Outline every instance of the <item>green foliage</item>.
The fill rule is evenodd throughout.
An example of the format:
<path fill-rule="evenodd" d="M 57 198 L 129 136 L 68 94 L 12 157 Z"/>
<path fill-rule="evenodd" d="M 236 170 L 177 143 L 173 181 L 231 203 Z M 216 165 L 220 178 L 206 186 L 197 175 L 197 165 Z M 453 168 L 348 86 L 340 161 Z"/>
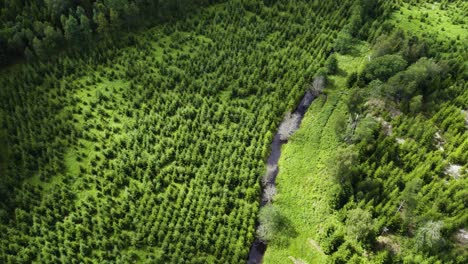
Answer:
<path fill-rule="evenodd" d="M 346 133 L 348 129 L 348 119 L 347 121 L 348 116 L 347 115 L 343 115 L 341 116 L 335 120 L 334 126 L 334 130 L 336 137 L 342 139 L 346 139 L 348 135 Z"/>
<path fill-rule="evenodd" d="M 374 52 L 374 57 L 378 57 L 399 52 L 405 48 L 407 44 L 406 43 L 407 36 L 405 31 L 400 29 L 401 30 L 397 30 L 393 31 L 391 35 L 382 35 L 375 41 Z"/>
<path fill-rule="evenodd" d="M 358 123 L 356 127 L 355 132 L 351 140 L 357 144 L 364 145 L 368 145 L 374 143 L 374 142 L 376 138 L 376 132 L 378 131 L 379 125 L 374 118 L 370 117 L 366 117 L 361 120 Z"/>
<path fill-rule="evenodd" d="M 340 225 L 338 225 L 335 223 L 331 222 L 327 222 L 324 226 L 322 230 L 323 230 L 320 237 L 320 243 L 321 247 L 326 254 L 332 254 L 337 251 L 340 246 L 345 242 L 345 238 L 344 237 L 345 233 L 342 229 Z"/>
<path fill-rule="evenodd" d="M 345 104 L 346 90 L 341 89 L 345 87 L 346 77 L 341 75 L 328 76 L 330 85 L 327 94 L 319 96 L 312 104 L 303 119 L 300 127 L 283 147 L 279 165 L 279 174 L 276 180 L 278 184 L 278 194 L 274 202 L 281 214 L 290 219 L 291 225 L 299 235 L 279 245 L 272 244 L 268 246 L 264 259 L 264 263 L 282 263 L 290 256 L 312 263 L 325 263 L 332 261 L 339 248 L 341 252 L 349 246 L 342 221 L 344 217 L 335 214 L 337 208 L 343 208 L 342 204 L 347 202 L 351 192 L 351 182 L 355 175 L 357 162 L 350 162 L 350 167 L 343 166 L 342 172 L 351 174 L 353 178 L 344 178 L 345 184 L 340 183 L 341 175 L 337 173 L 336 165 L 343 163 L 337 159 L 336 153 L 343 141 L 335 132 L 336 123 L 341 119 L 348 120 L 348 115 Z M 348 72 L 360 68 L 361 57 L 337 55 L 340 67 L 344 71 Z M 345 148 L 342 155 L 356 156 Z M 356 50 L 366 50 L 366 46 L 356 47 Z"/>
<path fill-rule="evenodd" d="M 422 95 L 418 95 L 411 98 L 411 99 L 409 103 L 409 109 L 411 113 L 415 114 L 420 112 L 422 108 L 423 102 L 422 103 L 423 97 Z"/>
<path fill-rule="evenodd" d="M 418 178 L 415 178 L 406 183 L 405 187 L 401 194 L 401 197 L 404 208 L 404 214 L 405 218 L 407 221 L 411 221 L 413 216 L 414 216 L 416 208 L 417 208 L 419 200 L 418 194 L 421 189 L 422 185 L 422 180 Z"/>
<path fill-rule="evenodd" d="M 358 81 L 359 77 L 357 72 L 351 72 L 353 73 L 349 74 L 346 80 L 346 87 L 348 88 L 352 88 Z"/>
<path fill-rule="evenodd" d="M 329 56 L 326 62 L 326 64 L 325 66 L 328 72 L 328 74 L 332 74 L 330 75 L 336 74 L 339 68 L 338 67 L 338 61 L 336 57 L 336 55 L 332 54 L 334 55 Z"/>
<path fill-rule="evenodd" d="M 335 43 L 334 49 L 338 52 L 342 54 L 347 54 L 351 52 L 353 45 L 352 46 L 353 40 L 352 35 L 347 31 L 345 30 L 343 30 L 339 32 Z"/>
<path fill-rule="evenodd" d="M 443 68 L 431 59 L 421 58 L 415 63 L 411 65 L 404 71 L 399 72 L 388 80 L 385 93 L 393 98 L 396 102 L 401 103 L 401 108 L 405 111 L 417 109 L 418 103 L 413 101 L 413 107 L 410 106 L 410 100 L 416 96 L 429 94 L 438 89 L 440 82 L 440 77 L 444 70 Z"/>
<path fill-rule="evenodd" d="M 290 220 L 286 217 L 278 210 L 274 204 L 270 203 L 260 209 L 259 216 L 259 225 L 256 232 L 259 239 L 272 245 L 280 246 L 288 244 L 289 239 L 297 237 L 297 232 L 291 224 Z"/>
<path fill-rule="evenodd" d="M 363 90 L 359 88 L 355 88 L 350 90 L 349 91 L 349 96 L 347 99 L 346 104 L 348 108 L 348 111 L 353 115 L 360 114 L 363 110 L 363 104 L 366 98 L 366 92 Z"/>
<path fill-rule="evenodd" d="M 77 1 L 49 0 L 41 1 L 28 0 L 24 1 L 11 1 L 7 4 L 3 3 L 0 6 L 0 66 L 11 64 L 18 58 L 24 57 L 33 58 L 31 47 L 41 60 L 60 51 L 79 49 L 82 53 L 91 42 L 95 40 L 94 36 L 107 42 L 115 35 L 119 35 L 122 30 L 128 30 L 154 22 L 172 20 L 185 17 L 198 7 L 223 1 L 163 0 L 159 1 L 137 0 L 97 0 Z M 52 37 L 45 32 L 44 28 L 48 28 L 49 33 L 53 31 L 54 37 Z M 62 40 L 65 36 L 68 45 L 63 45 Z"/>
<path fill-rule="evenodd" d="M 410 263 L 465 263 L 468 256 L 463 244 L 453 237 L 466 226 L 466 190 L 468 186 L 466 165 L 467 161 L 466 105 L 467 99 L 466 68 L 460 64 L 467 46 L 446 32 L 434 34 L 439 25 L 428 18 L 439 13 L 442 19 L 460 12 L 461 0 L 451 6 L 451 12 L 440 12 L 438 5 L 424 1 L 411 5 L 385 1 L 386 16 L 379 17 L 366 34 L 373 43 L 372 60 L 359 76 L 351 74 L 360 70 L 347 56 L 338 55 L 339 65 L 349 76 L 346 81 L 336 76 L 329 76 L 334 92 L 346 94 L 341 102 L 347 105 L 348 115 L 336 115 L 325 125 L 319 121 L 329 102 L 317 101 L 324 108 L 311 108 L 314 126 L 301 127 L 285 149 L 286 156 L 280 165 L 278 196 L 276 202 L 285 214 L 295 218 L 294 225 L 304 231 L 303 240 L 295 239 L 294 245 L 268 250 L 265 260 L 276 264 L 290 255 L 312 263 L 358 263 L 362 262 L 381 263 L 405 262 Z M 397 10 L 401 7 L 404 15 L 431 9 L 425 16 L 426 32 L 401 29 Z M 355 208 L 366 208 L 368 215 L 351 219 L 346 214 Z M 346 29 L 355 37 L 360 35 L 352 25 L 361 23 L 356 15 Z M 320 247 L 301 251 L 302 247 L 309 247 L 303 242 L 311 236 Z M 351 234 L 360 234 L 372 229 L 365 238 L 356 240 L 354 235 L 344 235 L 344 230 Z M 314 195 L 295 195 L 296 190 L 313 190 Z M 368 62 L 368 54 L 362 54 L 355 60 Z M 349 172 L 347 179 L 339 177 L 344 173 L 330 174 L 337 171 Z M 318 163 L 326 154 L 331 161 L 324 164 Z M 351 43 L 349 53 L 355 55 L 352 41 L 343 43 Z M 445 22 L 445 27 L 456 31 L 456 27 Z M 330 125 L 335 129 L 331 132 L 323 133 Z M 334 139 L 343 139 L 338 146 Z M 304 208 L 311 208 L 309 216 Z M 441 40 L 442 33 L 448 40 Z M 303 122 L 308 123 L 307 114 Z M 329 184 L 331 178 L 336 185 Z M 316 179 L 309 174 L 319 175 Z M 351 230 L 360 226 L 365 228 Z M 343 89 L 347 86 L 355 89 Z M 307 149 L 307 154 L 300 150 Z"/>
<path fill-rule="evenodd" d="M 259 213 L 259 220 L 260 224 L 257 230 L 257 235 L 262 241 L 269 242 L 273 240 L 278 237 L 278 235 L 283 227 L 282 218 L 279 212 L 274 205 L 269 204 L 262 208 Z"/>
<path fill-rule="evenodd" d="M 429 221 L 426 223 L 417 230 L 414 238 L 416 247 L 419 249 L 430 250 L 437 250 L 441 246 L 443 242 L 443 238 L 441 232 L 443 225 L 442 221 Z"/>
<path fill-rule="evenodd" d="M 401 71 L 405 69 L 408 63 L 399 55 L 383 55 L 385 56 L 378 57 L 370 61 L 365 67 L 362 73 L 362 78 L 367 82 L 378 79 L 384 82 L 388 80 L 392 76 Z"/>
<path fill-rule="evenodd" d="M 74 17 L 70 15 L 67 19 L 65 16 L 61 16 L 62 25 L 64 30 L 64 34 L 65 40 L 66 40 L 72 45 L 76 44 L 79 42 L 80 38 L 79 26 L 78 22 L 75 17 Z"/>
<path fill-rule="evenodd" d="M 283 148 L 278 181 L 278 199 L 260 213 L 260 236 L 271 241 L 265 259 L 265 263 L 283 263 L 291 255 L 309 263 L 414 262 L 466 263 L 467 253 L 452 237 L 467 224 L 467 192 L 468 136 L 466 132 L 467 76 L 463 58 L 466 50 L 459 32 L 463 32 L 463 1 L 441 3 L 444 9 L 431 11 L 421 5 L 414 7 L 397 1 L 231 1 L 205 9 L 195 8 L 217 1 L 43 1 L 11 1 L 0 7 L 0 64 L 4 65 L 24 56 L 36 62 L 5 69 L 0 76 L 0 253 L 0 263 L 52 263 L 72 261 L 87 263 L 244 263 L 255 234 L 262 172 L 273 134 L 285 112 L 292 109 L 315 75 L 330 75 L 326 92 L 316 99 L 299 130 Z M 376 44 L 368 68 L 361 69 L 369 55 L 356 38 L 367 38 Z M 136 26 L 152 26 L 156 20 L 167 22 L 149 30 L 128 34 Z M 378 235 L 396 238 L 389 244 L 371 245 Z M 398 14 L 414 16 L 406 31 L 398 30 L 399 25 L 409 25 Z M 73 51 L 67 56 L 52 57 L 64 48 Z M 431 21 L 436 12 L 441 12 L 442 24 Z M 411 27 L 426 24 L 427 35 Z M 369 74 L 368 80 L 357 76 L 361 70 Z M 329 60 L 324 59 L 334 51 L 351 54 L 346 56 L 334 53 Z M 445 28 L 435 34 L 430 29 Z"/>
<path fill-rule="evenodd" d="M 345 148 L 341 148 L 336 151 L 336 157 L 332 161 L 336 166 L 336 174 L 338 179 L 339 177 L 339 182 L 342 184 L 347 181 L 349 181 L 349 178 L 352 174 L 356 164 L 358 160 L 358 153 L 353 146 L 349 146 Z"/>
<path fill-rule="evenodd" d="M 345 224 L 346 222 L 347 235 L 351 237 L 356 240 L 363 240 L 367 239 L 369 235 L 373 233 L 373 220 L 371 214 L 367 211 L 360 208 L 357 208 L 352 210 L 348 211 Z"/>
<path fill-rule="evenodd" d="M 0 207 L 6 217 L 0 226 L 0 262 L 33 262 L 54 263 L 66 258 L 82 262 L 116 263 L 121 262 L 177 263 L 184 262 L 209 263 L 243 263 L 254 240 L 259 203 L 260 179 L 272 137 L 284 112 L 292 110 L 331 50 L 335 36 L 321 33 L 334 32 L 347 18 L 342 15 L 323 28 L 316 27 L 303 31 L 303 21 L 296 21 L 306 11 L 307 24 L 340 14 L 346 14 L 352 1 L 341 3 L 339 9 L 327 3 L 319 12 L 306 1 L 275 3 L 272 8 L 265 7 L 261 1 L 245 3 L 234 1 L 202 10 L 195 16 L 162 25 L 131 35 L 113 36 L 117 27 L 126 27 L 126 10 L 119 5 L 110 7 L 111 1 L 99 2 L 91 8 L 73 9 L 63 17 L 66 41 L 86 45 L 84 38 L 93 37 L 90 51 L 39 61 L 9 69 L 0 76 L 0 102 L 8 148 L 7 172 L 0 180 Z M 288 228 L 288 218 L 283 216 L 278 240 L 285 244 L 298 233 L 292 228 Z M 93 29 L 103 30 L 99 42 L 87 29 L 88 21 Z M 46 38 L 38 36 L 36 56 Z M 44 29 L 53 38 L 57 28 L 51 25 L 52 31 L 45 25 Z M 101 18 L 102 23 L 90 18 L 91 13 Z M 285 23 L 276 23 L 281 19 L 288 19 Z M 107 37 L 116 40 L 112 44 Z"/>

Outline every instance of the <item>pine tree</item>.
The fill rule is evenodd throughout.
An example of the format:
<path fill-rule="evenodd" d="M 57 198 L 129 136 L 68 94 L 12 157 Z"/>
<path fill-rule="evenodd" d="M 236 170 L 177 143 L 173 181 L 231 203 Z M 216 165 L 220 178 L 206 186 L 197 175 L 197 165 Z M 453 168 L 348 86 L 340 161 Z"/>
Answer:
<path fill-rule="evenodd" d="M 64 34 L 65 38 L 70 45 L 73 45 L 79 42 L 80 35 L 80 31 L 78 22 L 74 16 L 70 15 L 66 19 L 63 15 L 61 19 L 64 30 Z"/>

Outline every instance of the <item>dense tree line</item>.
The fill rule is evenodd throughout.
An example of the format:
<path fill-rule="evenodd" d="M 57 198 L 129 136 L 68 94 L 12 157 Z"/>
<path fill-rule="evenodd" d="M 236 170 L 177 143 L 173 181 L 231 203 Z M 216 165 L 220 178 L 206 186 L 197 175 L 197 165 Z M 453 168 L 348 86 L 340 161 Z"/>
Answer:
<path fill-rule="evenodd" d="M 96 45 L 96 40 L 109 41 L 111 37 L 157 21 L 171 21 L 186 16 L 190 11 L 199 6 L 203 6 L 220 1 L 212 0 L 195 1 L 191 0 L 180 0 L 176 1 L 168 0 L 151 1 L 145 0 L 91 0 L 81 1 L 61 0 L 19 1 L 1 0 L 0 5 L 0 66 L 6 65 L 19 58 L 33 59 L 37 57 L 43 61 L 56 53 L 67 49 L 86 50 L 88 45 Z"/>

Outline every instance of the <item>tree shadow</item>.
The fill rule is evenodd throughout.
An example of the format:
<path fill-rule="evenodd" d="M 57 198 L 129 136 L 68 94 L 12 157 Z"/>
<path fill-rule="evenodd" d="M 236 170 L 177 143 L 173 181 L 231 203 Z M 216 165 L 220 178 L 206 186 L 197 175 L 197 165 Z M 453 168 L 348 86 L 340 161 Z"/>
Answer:
<path fill-rule="evenodd" d="M 336 74 L 336 75 L 341 77 L 345 77 L 347 76 L 347 72 L 344 70 L 340 68 L 338 68 Z"/>
<path fill-rule="evenodd" d="M 352 45 L 352 46 L 347 54 L 353 56 L 353 57 L 357 57 L 362 56 L 362 52 L 358 47 L 360 46 L 361 42 L 357 40 L 353 40 Z"/>
<path fill-rule="evenodd" d="M 279 229 L 277 232 L 275 239 L 271 242 L 272 245 L 284 247 L 289 245 L 291 239 L 296 238 L 299 234 L 295 228 L 291 220 L 282 214 L 277 214 L 277 218 Z"/>

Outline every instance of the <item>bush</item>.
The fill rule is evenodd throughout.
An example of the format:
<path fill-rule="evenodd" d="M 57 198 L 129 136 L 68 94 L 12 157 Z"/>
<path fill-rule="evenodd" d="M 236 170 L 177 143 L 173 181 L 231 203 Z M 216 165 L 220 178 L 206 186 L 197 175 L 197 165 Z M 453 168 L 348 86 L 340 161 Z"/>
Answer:
<path fill-rule="evenodd" d="M 354 72 L 349 75 L 348 76 L 346 80 L 346 86 L 347 88 L 351 88 L 356 84 L 358 80 L 358 76 L 357 72 Z"/>
<path fill-rule="evenodd" d="M 406 60 L 402 56 L 398 55 L 383 55 L 385 56 L 375 58 L 368 63 L 365 67 L 361 75 L 363 80 L 367 83 L 373 80 L 378 79 L 384 82 L 388 80 L 392 76 L 406 68 L 407 64 Z"/>
<path fill-rule="evenodd" d="M 334 49 L 338 52 L 342 54 L 346 54 L 350 52 L 351 52 L 352 48 L 353 39 L 350 33 L 345 30 L 342 30 L 338 35 L 336 40 Z"/>
<path fill-rule="evenodd" d="M 372 217 L 370 212 L 366 210 L 359 208 L 355 208 L 357 209 L 350 210 L 347 214 L 346 222 L 347 234 L 350 238 L 356 240 L 356 241 L 369 242 L 369 238 L 374 232 L 374 225 Z"/>
<path fill-rule="evenodd" d="M 338 67 L 338 61 L 335 54 L 332 54 L 327 60 L 325 66 L 329 74 L 334 75 L 332 74 L 336 74 L 339 68 Z"/>
<path fill-rule="evenodd" d="M 269 204 L 261 208 L 259 215 L 259 220 L 260 224 L 257 230 L 257 235 L 260 240 L 267 242 L 271 241 L 277 237 L 279 232 L 282 227 L 282 218 L 277 208 L 273 204 Z"/>
<path fill-rule="evenodd" d="M 422 250 L 435 250 L 444 244 L 444 240 L 442 236 L 441 230 L 443 226 L 443 221 L 428 221 L 416 231 L 415 237 L 414 237 L 416 248 Z"/>

